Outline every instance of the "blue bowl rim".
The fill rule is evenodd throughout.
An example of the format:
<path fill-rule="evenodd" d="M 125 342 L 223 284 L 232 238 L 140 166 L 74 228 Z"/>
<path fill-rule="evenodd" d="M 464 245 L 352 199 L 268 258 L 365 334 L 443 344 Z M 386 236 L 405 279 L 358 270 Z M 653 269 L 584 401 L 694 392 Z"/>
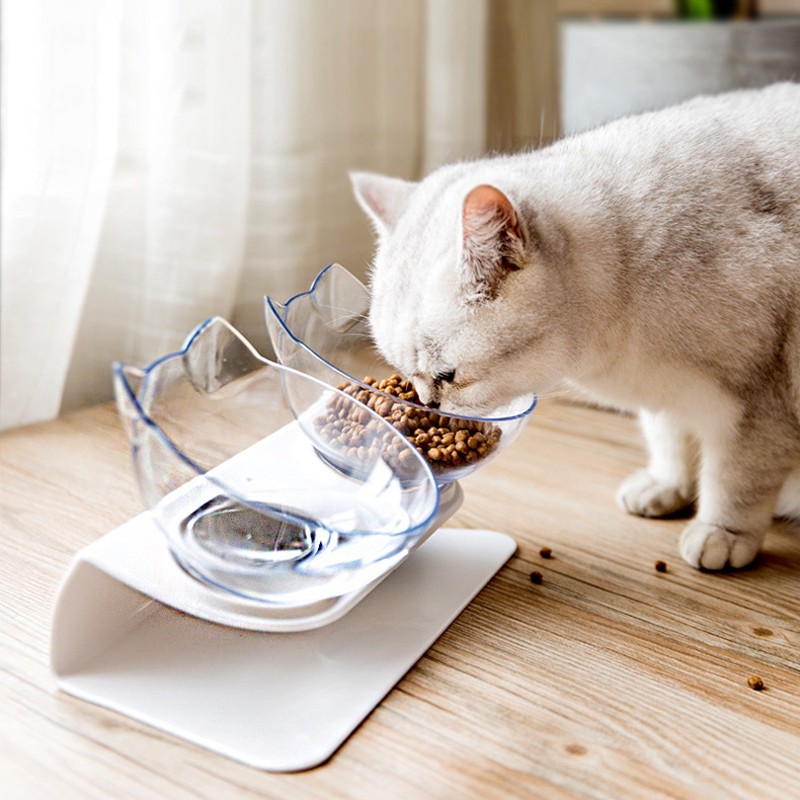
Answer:
<path fill-rule="evenodd" d="M 531 404 L 522 411 L 512 415 L 481 417 L 442 411 L 420 404 L 398 398 L 366 384 L 361 380 L 343 371 L 323 357 L 293 333 L 289 328 L 285 320 L 277 310 L 273 300 L 270 296 L 264 295 L 265 311 L 267 306 L 290 338 L 306 351 L 351 383 L 355 383 L 367 390 L 379 393 L 395 402 L 400 402 L 418 409 L 439 414 L 444 417 L 496 424 L 511 422 L 530 416 L 536 407 L 538 402 L 537 394 L 532 394 Z M 357 277 L 352 275 L 346 268 L 336 262 L 332 262 L 320 271 L 314 279 L 309 289 L 294 295 L 281 306 L 287 310 L 292 303 L 307 296 L 312 297 L 320 282 L 330 270 L 338 268 L 348 273 L 354 280 L 358 281 Z"/>
<path fill-rule="evenodd" d="M 250 350 L 253 354 L 267 366 L 273 366 L 311 381 L 352 401 L 354 399 L 340 390 L 311 375 L 271 360 L 261 355 L 249 341 L 232 325 L 220 316 L 211 316 L 194 328 L 189 334 L 179 350 L 162 355 L 143 368 L 136 367 L 143 373 L 145 382 L 152 372 L 163 363 L 169 360 L 183 357 L 203 330 L 213 323 L 219 321 L 225 324 Z M 113 372 L 118 378 L 127 397 L 134 407 L 138 418 L 154 431 L 157 437 L 182 461 L 199 475 L 205 475 L 207 470 L 195 462 L 181 450 L 143 408 L 124 373 L 125 367 L 132 366 L 116 360 L 112 365 Z M 426 530 L 439 512 L 441 488 L 436 477 L 427 461 L 408 442 L 410 447 L 427 474 L 434 489 L 434 498 L 433 507 L 425 519 L 408 528 L 405 532 L 420 531 Z M 372 410 L 373 415 L 379 418 L 387 427 L 392 427 L 389 422 Z M 398 432 L 405 441 L 409 441 Z"/>

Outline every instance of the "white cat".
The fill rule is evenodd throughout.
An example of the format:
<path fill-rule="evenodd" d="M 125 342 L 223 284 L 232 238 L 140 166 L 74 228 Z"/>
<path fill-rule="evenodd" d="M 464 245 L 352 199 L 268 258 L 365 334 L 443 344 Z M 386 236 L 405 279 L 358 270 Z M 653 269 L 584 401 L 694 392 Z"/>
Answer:
<path fill-rule="evenodd" d="M 352 175 L 355 194 L 377 229 L 378 245 L 372 271 L 370 321 L 376 343 L 388 361 L 412 379 L 425 402 L 438 402 L 444 410 L 487 411 L 526 392 L 546 393 L 565 380 L 622 409 L 639 410 L 650 455 L 649 466 L 623 483 L 618 499 L 629 512 L 646 516 L 668 515 L 697 500 L 697 513 L 681 537 L 680 552 L 689 564 L 713 570 L 747 565 L 756 557 L 774 513 L 800 517 L 800 83 L 694 100 L 670 109 L 618 121 L 535 152 L 455 164 L 437 170 L 418 183 L 364 173 Z"/>

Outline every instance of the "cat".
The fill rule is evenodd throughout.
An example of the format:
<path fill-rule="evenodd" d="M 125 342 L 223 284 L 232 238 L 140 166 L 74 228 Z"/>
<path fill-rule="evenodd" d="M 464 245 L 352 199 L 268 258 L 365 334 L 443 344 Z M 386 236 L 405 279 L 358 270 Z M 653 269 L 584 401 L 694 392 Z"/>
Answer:
<path fill-rule="evenodd" d="M 638 412 L 649 452 L 649 464 L 622 484 L 617 499 L 628 512 L 649 517 L 669 515 L 696 503 L 696 512 L 680 537 L 680 553 L 690 565 L 710 570 L 745 567 L 756 557 L 774 514 L 800 517 L 800 84 L 787 83 L 694 99 L 671 108 L 619 120 L 532 152 L 496 156 L 443 166 L 417 183 L 366 172 L 350 174 L 354 194 L 376 230 L 377 248 L 370 270 L 370 329 L 385 359 L 414 382 L 422 401 L 455 412 L 486 412 L 528 392 L 546 394 L 565 382 L 616 408 Z"/>

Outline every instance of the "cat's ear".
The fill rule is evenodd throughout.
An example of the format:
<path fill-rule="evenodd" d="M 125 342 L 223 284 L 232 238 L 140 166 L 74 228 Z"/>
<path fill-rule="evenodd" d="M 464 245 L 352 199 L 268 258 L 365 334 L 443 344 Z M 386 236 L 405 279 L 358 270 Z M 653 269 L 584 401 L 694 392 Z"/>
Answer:
<path fill-rule="evenodd" d="M 397 178 L 372 173 L 352 172 L 350 178 L 356 199 L 372 221 L 377 233 L 382 236 L 390 232 L 405 209 L 409 196 L 417 185 L 416 183 Z"/>
<path fill-rule="evenodd" d="M 524 239 L 518 215 L 509 199 L 502 191 L 491 185 L 479 185 L 471 190 L 464 198 L 462 218 L 462 250 L 463 286 L 468 302 L 478 302 L 495 297 L 500 285 L 509 273 L 522 267 L 525 260 Z"/>

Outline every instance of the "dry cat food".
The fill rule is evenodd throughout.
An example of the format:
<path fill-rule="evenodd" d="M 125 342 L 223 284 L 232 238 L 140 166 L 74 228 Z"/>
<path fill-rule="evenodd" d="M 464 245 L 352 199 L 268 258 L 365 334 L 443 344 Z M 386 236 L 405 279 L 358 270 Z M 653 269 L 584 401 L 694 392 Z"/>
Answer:
<path fill-rule="evenodd" d="M 345 382 L 337 388 L 369 407 L 386 419 L 410 441 L 436 471 L 444 471 L 461 467 L 483 459 L 497 446 L 502 434 L 500 428 L 488 422 L 451 417 L 439 413 L 435 410 L 412 406 L 407 403 L 421 404 L 412 383 L 397 374 L 379 382 L 371 376 L 364 377 L 363 383 L 383 393 L 374 392 L 356 383 Z M 365 459 L 369 452 L 367 444 L 377 431 L 368 413 L 338 398 L 334 398 L 328 403 L 327 416 L 317 419 L 317 427 L 328 440 L 337 442 L 348 455 Z M 397 457 L 408 457 L 408 453 L 398 448 Z"/>
<path fill-rule="evenodd" d="M 655 571 L 662 573 L 666 573 L 668 568 L 666 562 L 660 560 L 655 562 Z"/>
<path fill-rule="evenodd" d="M 541 558 L 548 559 L 552 558 L 552 552 L 551 548 L 547 547 L 542 547 L 539 552 Z"/>
<path fill-rule="evenodd" d="M 533 584 L 539 585 L 543 582 L 543 577 L 542 573 L 537 571 L 533 571 L 530 575 L 530 579 Z"/>
<path fill-rule="evenodd" d="M 758 676 L 751 676 L 748 680 L 748 686 L 752 689 L 756 691 L 762 691 L 765 687 L 763 680 Z"/>

